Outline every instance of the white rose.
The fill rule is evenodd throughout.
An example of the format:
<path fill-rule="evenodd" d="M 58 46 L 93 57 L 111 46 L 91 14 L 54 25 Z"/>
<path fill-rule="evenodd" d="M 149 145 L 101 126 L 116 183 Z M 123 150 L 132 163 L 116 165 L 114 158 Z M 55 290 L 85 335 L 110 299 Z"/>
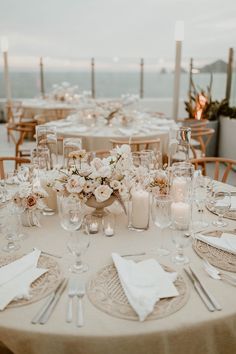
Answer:
<path fill-rule="evenodd" d="M 74 175 L 68 181 L 66 185 L 66 188 L 69 193 L 80 193 L 82 190 L 85 183 L 85 181 L 84 177 L 82 177 Z"/>
<path fill-rule="evenodd" d="M 84 184 L 83 189 L 85 193 L 89 193 L 93 191 L 94 190 L 96 186 L 94 182 L 95 181 L 86 181 L 85 186 Z"/>
<path fill-rule="evenodd" d="M 118 180 L 114 180 L 110 182 L 110 187 L 114 190 L 118 190 L 120 188 L 121 184 Z"/>
<path fill-rule="evenodd" d="M 111 175 L 111 168 L 108 166 L 103 166 L 97 171 L 100 177 L 105 178 L 109 178 Z"/>
<path fill-rule="evenodd" d="M 102 160 L 98 158 L 94 158 L 91 162 L 91 166 L 96 170 L 98 170 L 103 167 L 103 165 Z"/>
<path fill-rule="evenodd" d="M 95 197 L 98 202 L 103 202 L 109 199 L 113 191 L 108 185 L 101 185 L 95 189 L 94 193 Z"/>

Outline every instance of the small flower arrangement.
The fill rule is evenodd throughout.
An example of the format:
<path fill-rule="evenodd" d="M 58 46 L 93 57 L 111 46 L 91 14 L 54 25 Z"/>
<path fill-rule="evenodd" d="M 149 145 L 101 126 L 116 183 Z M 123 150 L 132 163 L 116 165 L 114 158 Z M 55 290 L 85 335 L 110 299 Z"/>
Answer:
<path fill-rule="evenodd" d="M 69 196 L 74 198 L 78 198 L 84 203 L 92 197 L 95 197 L 96 201 L 101 203 L 107 201 L 112 196 L 116 197 L 123 207 L 122 196 L 127 194 L 127 189 L 125 181 L 133 166 L 130 145 L 122 145 L 121 147 L 117 147 L 113 149 L 108 157 L 103 159 L 95 158 L 89 163 L 87 162 L 86 155 L 86 151 L 84 150 L 75 151 L 70 154 L 70 158 L 73 158 L 74 162 L 74 166 L 67 171 L 61 171 L 60 177 L 55 180 L 53 188 L 59 193 L 64 196 Z"/>
<path fill-rule="evenodd" d="M 45 208 L 45 205 L 43 201 L 43 198 L 47 197 L 48 195 L 46 191 L 40 187 L 32 184 L 33 183 L 28 182 L 24 182 L 19 185 L 19 187 L 17 191 L 13 196 L 13 200 L 16 205 L 24 210 L 28 210 L 32 211 L 37 210 L 41 210 Z"/>
<path fill-rule="evenodd" d="M 169 190 L 169 181 L 168 174 L 166 170 L 157 170 L 153 175 L 151 178 L 149 185 L 149 189 L 155 194 L 164 195 L 168 194 Z"/>

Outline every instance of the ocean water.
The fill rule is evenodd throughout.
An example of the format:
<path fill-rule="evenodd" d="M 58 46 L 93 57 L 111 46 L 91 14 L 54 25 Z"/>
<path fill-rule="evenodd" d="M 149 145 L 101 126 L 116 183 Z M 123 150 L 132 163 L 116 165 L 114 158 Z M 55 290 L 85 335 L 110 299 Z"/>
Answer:
<path fill-rule="evenodd" d="M 139 94 L 140 88 L 140 76 L 139 72 L 117 72 L 97 71 L 95 75 L 96 98 L 106 97 L 109 98 L 119 97 L 123 94 Z M 144 97 L 149 98 L 171 98 L 173 95 L 173 83 L 174 77 L 173 73 L 145 72 L 144 75 Z M 40 95 L 40 84 L 38 72 L 11 72 L 10 77 L 12 96 L 15 98 L 32 98 Z M 91 77 L 89 72 L 51 72 L 44 72 L 45 87 L 46 92 L 50 92 L 53 84 L 61 84 L 64 80 L 73 85 L 79 85 L 79 92 L 91 90 Z M 222 73 L 214 73 L 213 77 L 212 98 L 220 100 L 225 97 L 226 81 L 226 74 Z M 197 87 L 206 90 L 210 80 L 210 74 L 203 73 L 194 75 L 194 81 Z M 189 75 L 184 72 L 181 76 L 180 98 L 187 99 L 189 84 Z M 5 94 L 3 73 L 0 73 L 0 98 L 4 98 Z M 233 79 L 233 93 L 236 93 L 235 83 Z"/>

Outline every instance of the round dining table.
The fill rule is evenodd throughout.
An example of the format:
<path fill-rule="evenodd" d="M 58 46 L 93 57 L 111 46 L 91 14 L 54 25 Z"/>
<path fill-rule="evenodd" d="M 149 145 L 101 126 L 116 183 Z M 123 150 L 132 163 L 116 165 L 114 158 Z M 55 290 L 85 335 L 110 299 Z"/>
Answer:
<path fill-rule="evenodd" d="M 30 99 L 22 101 L 22 106 L 24 117 L 30 118 L 34 118 L 38 115 L 43 116 L 46 122 L 65 118 L 69 115 L 81 109 L 89 108 L 92 104 L 82 103 L 70 103 L 57 101 L 53 100 L 37 99 Z"/>
<path fill-rule="evenodd" d="M 170 129 L 176 128 L 176 124 L 173 120 L 164 118 L 152 118 L 144 122 L 138 119 L 133 122 L 131 126 L 123 126 L 117 123 L 109 125 L 105 125 L 105 119 L 97 124 L 91 125 L 77 121 L 75 114 L 64 119 L 47 123 L 49 126 L 53 125 L 57 127 L 57 135 L 64 138 L 77 137 L 82 139 L 82 146 L 86 151 L 109 150 L 112 148 L 111 140 L 128 141 L 134 140 L 139 141 L 160 139 L 160 149 L 163 154 L 167 154 L 168 150 L 169 135 Z M 63 148 L 59 147 L 59 154 L 62 149 Z"/>
<path fill-rule="evenodd" d="M 21 307 L 7 308 L 0 314 L 0 343 L 15 354 L 122 354 L 126 353 L 147 354 L 236 354 L 236 308 L 235 304 L 236 288 L 228 283 L 210 278 L 204 271 L 201 258 L 195 253 L 190 244 L 185 250 L 194 268 L 203 282 L 222 306 L 222 311 L 209 312 L 203 303 L 182 268 L 173 264 L 169 256 L 156 256 L 154 251 L 160 244 L 160 230 L 151 223 L 149 229 L 143 232 L 130 231 L 127 227 L 127 218 L 124 213 L 116 214 L 116 229 L 114 237 L 105 237 L 102 232 L 91 236 L 90 246 L 82 258 L 89 266 L 89 270 L 85 273 L 76 276 L 87 285 L 102 267 L 112 263 L 111 253 L 116 252 L 120 254 L 134 254 L 145 251 L 146 257 L 131 256 L 130 259 L 156 258 L 161 264 L 166 265 L 179 272 L 185 280 L 188 286 L 189 296 L 187 303 L 176 312 L 166 317 L 154 320 L 146 320 L 142 322 L 114 317 L 102 311 L 93 305 L 86 294 L 83 300 L 84 312 L 84 327 L 77 327 L 74 320 L 71 324 L 66 322 L 66 312 L 68 300 L 68 287 L 63 293 L 56 307 L 47 323 L 43 325 L 37 324 L 31 324 L 31 320 L 44 304 L 45 299 Z M 59 215 L 41 217 L 41 227 L 34 227 L 24 228 L 29 237 L 21 241 L 21 248 L 17 254 L 24 254 L 31 251 L 33 247 L 55 254 L 59 254 L 63 258 L 57 260 L 65 276 L 70 277 L 68 266 L 72 259 L 67 250 L 66 245 L 69 234 L 60 227 Z M 175 247 L 171 239 L 171 233 L 168 229 L 165 233 L 166 244 L 173 253 Z M 209 230 L 214 229 L 212 222 L 217 217 L 205 209 L 205 216 L 209 223 Z M 227 219 L 228 223 L 226 230 L 236 229 L 236 221 Z M 2 235 L 1 240 L 1 250 L 6 241 Z M 232 191 L 233 186 L 223 185 Z M 5 257 L 7 253 L 1 252 L 1 257 Z M 5 353 L 1 346 L 0 352 Z M 74 307 L 74 315 L 77 313 Z"/>

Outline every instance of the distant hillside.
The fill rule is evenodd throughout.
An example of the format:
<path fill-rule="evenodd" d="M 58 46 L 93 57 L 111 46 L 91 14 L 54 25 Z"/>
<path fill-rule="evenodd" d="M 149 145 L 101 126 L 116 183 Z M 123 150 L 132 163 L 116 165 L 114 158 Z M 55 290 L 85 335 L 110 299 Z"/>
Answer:
<path fill-rule="evenodd" d="M 201 68 L 199 68 L 200 73 L 210 73 L 208 72 L 217 73 L 226 73 L 227 71 L 227 63 L 222 60 L 218 60 L 210 64 L 206 65 Z"/>

